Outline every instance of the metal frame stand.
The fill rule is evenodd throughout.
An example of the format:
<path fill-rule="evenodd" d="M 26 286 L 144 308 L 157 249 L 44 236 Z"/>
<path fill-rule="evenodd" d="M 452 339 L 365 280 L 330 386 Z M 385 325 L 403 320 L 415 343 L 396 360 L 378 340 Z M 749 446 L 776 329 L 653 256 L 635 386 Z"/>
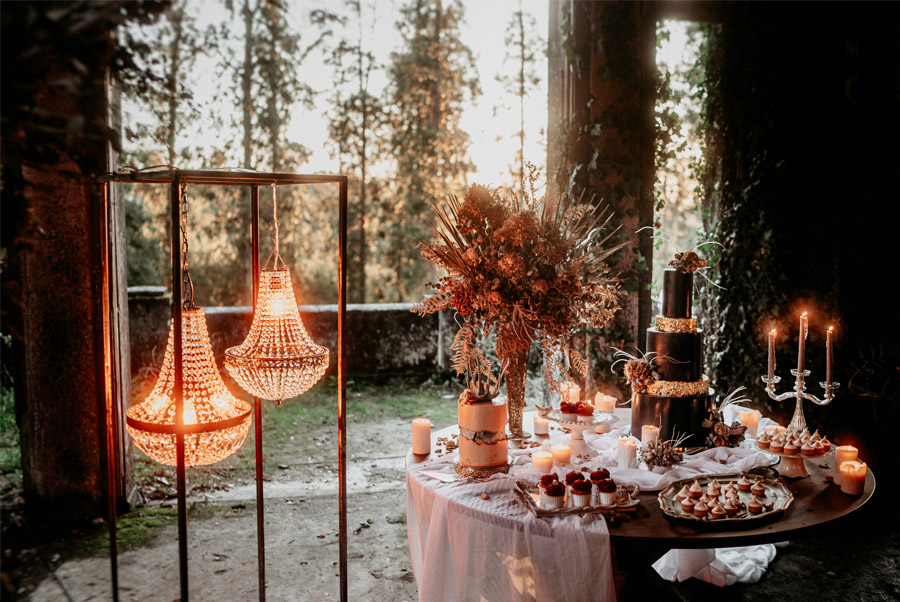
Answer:
<path fill-rule="evenodd" d="M 342 175 L 306 175 L 258 172 L 246 170 L 184 170 L 165 168 L 122 173 L 103 174 L 100 178 L 105 199 L 104 213 L 110 210 L 110 183 L 169 184 L 171 213 L 172 316 L 174 328 L 174 391 L 177 426 L 183 427 L 182 304 L 181 246 L 178 239 L 181 228 L 181 212 L 179 188 L 182 184 L 238 186 L 249 186 L 252 223 L 253 306 L 255 310 L 259 277 L 259 186 L 339 184 L 338 315 L 338 372 L 339 548 L 339 575 L 340 601 L 348 601 L 347 570 L 346 408 L 346 292 L 347 216 L 348 179 Z M 189 601 L 186 505 L 185 435 L 179 432 L 176 436 L 180 596 L 180 602 Z M 261 399 L 254 398 L 257 512 L 259 600 L 265 601 L 265 559 L 262 425 Z M 110 476 L 108 486 L 108 517 L 113 601 L 119 600 L 116 532 L 115 481 Z M 107 423 L 105 447 L 107 467 L 115 466 L 114 426 L 121 420 L 117 409 L 107 394 Z M 108 234 L 103 232 L 103 239 L 108 246 Z M 103 287 L 107 295 L 111 294 L 107 287 Z M 110 224 L 105 220 L 107 232 Z M 104 279 L 109 277 L 104 269 Z"/>

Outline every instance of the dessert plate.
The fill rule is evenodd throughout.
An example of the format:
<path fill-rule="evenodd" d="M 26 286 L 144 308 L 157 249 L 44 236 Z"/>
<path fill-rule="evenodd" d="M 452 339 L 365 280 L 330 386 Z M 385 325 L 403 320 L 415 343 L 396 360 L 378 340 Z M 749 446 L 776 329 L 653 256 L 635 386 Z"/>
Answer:
<path fill-rule="evenodd" d="M 777 516 L 786 511 L 793 501 L 793 495 L 787 487 L 780 479 L 772 477 L 762 477 L 747 472 L 738 474 L 710 475 L 680 480 L 670 485 L 658 494 L 658 499 L 661 510 L 666 516 L 694 523 L 709 524 L 722 524 L 734 527 Z M 720 485 L 739 481 L 743 477 L 754 483 L 758 479 L 766 489 L 765 494 L 765 506 L 759 514 L 751 514 L 747 505 L 754 496 L 750 491 L 739 491 L 738 495 L 741 503 L 738 513 L 732 517 L 713 518 L 709 515 L 700 517 L 683 510 L 677 495 L 684 485 L 690 486 L 696 480 L 701 487 L 706 487 L 714 478 Z M 722 494 L 719 499 L 725 500 Z"/>

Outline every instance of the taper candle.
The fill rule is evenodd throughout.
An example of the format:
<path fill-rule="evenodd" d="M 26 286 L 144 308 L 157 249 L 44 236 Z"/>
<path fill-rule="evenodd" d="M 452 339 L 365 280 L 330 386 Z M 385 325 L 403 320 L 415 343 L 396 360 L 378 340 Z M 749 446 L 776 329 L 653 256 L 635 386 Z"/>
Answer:
<path fill-rule="evenodd" d="M 850 445 L 836 447 L 835 451 L 834 466 L 834 480 L 835 484 L 841 484 L 841 478 L 840 465 L 845 462 L 854 461 L 858 460 L 858 449 Z"/>
<path fill-rule="evenodd" d="M 551 450 L 554 463 L 561 466 L 569 464 L 571 459 L 571 451 L 568 445 L 559 444 L 551 446 Z"/>
<path fill-rule="evenodd" d="M 832 366 L 833 352 L 832 348 L 833 342 L 833 325 L 828 327 L 826 339 L 826 384 L 831 385 L 832 383 Z"/>
<path fill-rule="evenodd" d="M 774 353 L 776 330 L 772 329 L 769 333 L 768 342 L 768 379 L 774 379 L 775 362 L 775 358 Z"/>
<path fill-rule="evenodd" d="M 426 455 L 430 454 L 431 448 L 431 423 L 429 419 L 425 418 L 417 418 L 412 421 L 412 450 L 415 455 Z"/>
<path fill-rule="evenodd" d="M 839 470 L 841 476 L 841 481 L 840 488 L 843 493 L 856 496 L 861 495 L 864 491 L 867 470 L 867 466 L 864 462 L 856 461 L 848 461 L 840 463 Z"/>
<path fill-rule="evenodd" d="M 805 360 L 805 342 L 807 337 L 808 327 L 808 321 L 807 312 L 802 312 L 800 319 L 799 346 L 798 355 L 798 372 L 802 372 L 804 370 Z"/>
<path fill-rule="evenodd" d="M 553 454 L 549 451 L 535 451 L 532 455 L 532 468 L 537 471 L 543 474 L 548 474 L 552 471 L 553 465 Z"/>

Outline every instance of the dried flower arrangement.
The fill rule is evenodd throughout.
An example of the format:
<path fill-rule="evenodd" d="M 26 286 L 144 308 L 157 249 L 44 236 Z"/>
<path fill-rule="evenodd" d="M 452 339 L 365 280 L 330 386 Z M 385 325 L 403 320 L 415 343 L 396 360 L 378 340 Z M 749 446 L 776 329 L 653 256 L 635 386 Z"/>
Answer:
<path fill-rule="evenodd" d="M 701 258 L 694 250 L 681 253 L 676 253 L 673 260 L 669 261 L 669 266 L 685 274 L 694 272 L 700 269 L 707 267 L 708 263 L 707 259 Z"/>
<path fill-rule="evenodd" d="M 624 368 L 623 373 L 627 384 L 631 386 L 633 391 L 639 393 L 646 392 L 649 386 L 659 380 L 659 375 L 655 367 L 655 361 L 658 355 L 654 352 L 643 354 L 639 351 L 640 356 L 630 354 L 622 350 L 615 349 L 616 352 L 614 356 L 620 358 L 612 364 L 613 369 L 620 362 L 624 362 Z"/>
<path fill-rule="evenodd" d="M 466 391 L 467 399 L 470 403 L 485 402 L 491 401 L 499 395 L 501 384 L 509 363 L 505 359 L 501 365 L 499 373 L 495 376 L 493 372 L 494 364 L 477 345 L 476 333 L 470 325 L 463 325 L 456 334 L 450 348 L 453 353 L 452 366 L 458 375 L 465 373 L 467 386 Z"/>
<path fill-rule="evenodd" d="M 609 274 L 606 259 L 625 244 L 608 245 L 613 232 L 605 233 L 611 217 L 605 208 L 599 210 L 589 203 L 562 195 L 547 195 L 538 199 L 536 168 L 529 166 L 528 186 L 521 197 L 504 193 L 501 189 L 472 185 L 462 201 L 450 194 L 443 203 L 432 205 L 438 220 L 432 224 L 432 242 L 419 241 L 421 256 L 447 272 L 437 283 L 428 283 L 436 294 L 415 305 L 413 310 L 422 315 L 453 308 L 475 329 L 487 334 L 493 327 L 497 330 L 497 356 L 509 361 L 507 379 L 511 431 L 515 432 L 515 406 L 524 403 L 524 382 L 528 351 L 533 340 L 540 336 L 545 352 L 558 352 L 568 348 L 568 338 L 575 329 L 588 323 L 601 328 L 607 326 L 618 309 L 618 283 Z M 544 374 L 552 388 L 556 388 L 551 369 Z M 461 346 L 454 353 L 474 353 L 471 347 Z"/>
<path fill-rule="evenodd" d="M 741 425 L 739 421 L 734 421 L 730 426 L 724 422 L 723 409 L 729 405 L 741 405 L 751 400 L 745 396 L 737 396 L 745 387 L 741 386 L 731 392 L 718 407 L 711 408 L 709 418 L 703 421 L 702 426 L 710 430 L 707 439 L 707 445 L 718 447 L 736 447 L 744 440 L 745 426 Z"/>
<path fill-rule="evenodd" d="M 657 439 L 646 444 L 640 445 L 639 454 L 640 460 L 646 464 L 650 469 L 657 467 L 669 468 L 683 462 L 683 444 L 688 435 L 685 434 L 675 439 L 665 440 Z"/>

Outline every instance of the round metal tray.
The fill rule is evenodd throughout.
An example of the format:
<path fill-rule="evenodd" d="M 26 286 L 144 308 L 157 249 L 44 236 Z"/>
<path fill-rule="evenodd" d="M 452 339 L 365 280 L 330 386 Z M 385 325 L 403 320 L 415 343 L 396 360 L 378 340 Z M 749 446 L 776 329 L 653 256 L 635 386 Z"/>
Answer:
<path fill-rule="evenodd" d="M 733 527 L 743 524 L 751 524 L 764 519 L 769 519 L 786 511 L 793 501 L 793 494 L 780 479 L 772 477 L 760 477 L 751 473 L 744 472 L 739 474 L 705 475 L 700 477 L 685 479 L 673 483 L 658 494 L 658 500 L 662 511 L 666 516 L 692 523 L 729 525 Z M 766 499 L 767 506 L 763 511 L 757 514 L 750 513 L 747 507 L 748 502 L 754 497 L 750 491 L 738 491 L 739 498 L 742 505 L 737 515 L 732 517 L 712 518 L 708 515 L 702 518 L 682 510 L 680 503 L 676 496 L 684 485 L 690 485 L 696 480 L 703 488 L 715 478 L 721 486 L 731 482 L 739 481 L 742 476 L 754 483 L 758 478 L 766 488 Z"/>

